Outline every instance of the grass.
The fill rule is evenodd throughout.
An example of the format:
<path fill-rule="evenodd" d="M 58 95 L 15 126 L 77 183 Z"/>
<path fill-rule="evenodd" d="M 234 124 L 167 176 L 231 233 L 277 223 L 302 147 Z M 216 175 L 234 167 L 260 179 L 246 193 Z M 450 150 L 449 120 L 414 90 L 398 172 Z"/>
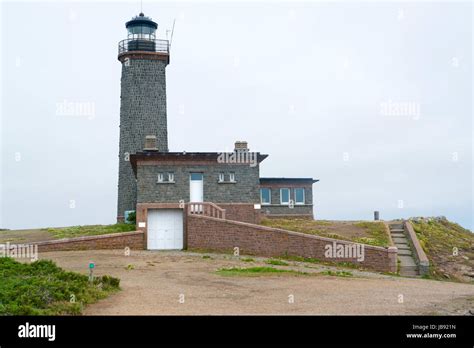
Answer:
<path fill-rule="evenodd" d="M 389 236 L 383 222 L 347 222 L 329 221 L 302 219 L 295 218 L 289 219 L 277 218 L 279 219 L 263 219 L 261 224 L 265 226 L 283 229 L 298 232 L 330 238 L 343 240 L 376 246 L 387 247 L 390 245 Z"/>
<path fill-rule="evenodd" d="M 355 238 L 354 241 L 359 243 L 371 245 L 376 246 L 381 246 L 385 247 L 390 245 L 389 237 L 386 230 L 385 225 L 381 222 L 358 222 L 353 225 L 365 229 L 366 237 Z"/>
<path fill-rule="evenodd" d="M 80 314 L 84 306 L 106 297 L 110 294 L 119 290 L 119 279 L 107 276 L 95 277 L 93 282 L 89 282 L 88 276 L 66 271 L 58 267 L 54 262 L 46 260 L 36 261 L 30 264 L 22 263 L 5 257 L 0 259 L 0 315 L 75 315 Z"/>
<path fill-rule="evenodd" d="M 290 265 L 288 263 L 281 260 L 275 259 L 270 259 L 265 261 L 266 264 L 282 266 L 286 266 Z"/>
<path fill-rule="evenodd" d="M 448 279 L 457 281 L 472 282 L 472 278 L 468 278 L 464 276 L 463 268 L 473 268 L 474 252 L 474 234 L 470 231 L 457 224 L 444 219 L 424 219 L 426 220 L 411 221 L 418 239 L 430 262 L 430 271 L 429 276 L 431 279 L 444 280 Z"/>
<path fill-rule="evenodd" d="M 110 225 L 94 225 L 76 226 L 57 228 L 48 228 L 46 229 L 53 237 L 57 239 L 78 237 L 85 236 L 90 236 L 107 234 L 124 232 L 135 231 L 137 226 L 133 224 L 120 223 Z"/>
<path fill-rule="evenodd" d="M 241 258 L 240 260 L 244 262 L 254 262 L 256 261 L 252 258 Z"/>
<path fill-rule="evenodd" d="M 320 274 L 325 275 L 333 276 L 344 277 L 351 277 L 354 275 L 350 272 L 346 271 L 337 271 L 325 270 L 327 271 L 320 272 Z"/>
<path fill-rule="evenodd" d="M 286 260 L 300 262 L 319 264 L 323 265 L 332 266 L 342 267 L 356 269 L 362 269 L 364 268 L 360 266 L 350 262 L 339 261 L 341 262 L 333 261 L 325 261 L 315 258 L 310 258 L 297 256 L 285 255 L 281 257 L 281 258 Z"/>
<path fill-rule="evenodd" d="M 256 267 L 244 268 L 233 267 L 229 268 L 222 268 L 216 271 L 217 274 L 224 276 L 252 276 L 269 275 L 278 274 L 299 275 L 309 275 L 309 273 L 291 270 L 283 270 L 271 267 Z"/>

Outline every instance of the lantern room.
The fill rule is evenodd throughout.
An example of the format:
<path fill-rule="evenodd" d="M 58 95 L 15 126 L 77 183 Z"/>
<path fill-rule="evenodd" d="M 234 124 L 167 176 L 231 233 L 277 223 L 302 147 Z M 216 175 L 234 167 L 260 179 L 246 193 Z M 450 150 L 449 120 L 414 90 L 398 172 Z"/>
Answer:
<path fill-rule="evenodd" d="M 159 25 L 150 18 L 146 17 L 142 12 L 131 20 L 126 23 L 126 27 L 128 32 L 128 39 L 137 39 L 154 40 L 156 31 Z"/>

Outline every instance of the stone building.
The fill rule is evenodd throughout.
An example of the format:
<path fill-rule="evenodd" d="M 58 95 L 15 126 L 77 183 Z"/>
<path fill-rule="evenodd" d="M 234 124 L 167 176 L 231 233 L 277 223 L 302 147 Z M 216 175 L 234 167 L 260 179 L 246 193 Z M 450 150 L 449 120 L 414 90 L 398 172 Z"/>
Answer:
<path fill-rule="evenodd" d="M 313 196 L 312 185 L 317 181 L 310 178 L 260 178 L 260 164 L 268 155 L 250 151 L 246 141 L 236 141 L 234 151 L 228 153 L 210 152 L 168 152 L 165 68 L 169 62 L 170 54 L 168 41 L 155 39 L 158 23 L 141 14 L 127 22 L 128 38 L 120 42 L 118 58 L 122 65 L 121 90 L 119 170 L 117 221 L 123 221 L 130 211 L 136 211 L 138 227 L 147 230 L 147 244 L 149 249 L 183 249 L 183 216 L 188 208 L 190 213 L 225 215 L 225 219 L 255 224 L 264 216 L 272 217 L 293 216 L 313 218 Z"/>

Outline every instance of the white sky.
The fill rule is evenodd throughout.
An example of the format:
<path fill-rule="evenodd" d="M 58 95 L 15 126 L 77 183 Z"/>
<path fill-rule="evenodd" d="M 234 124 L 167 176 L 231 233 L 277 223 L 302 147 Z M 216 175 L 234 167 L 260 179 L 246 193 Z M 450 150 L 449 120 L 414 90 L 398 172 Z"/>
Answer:
<path fill-rule="evenodd" d="M 159 23 L 159 34 L 163 39 L 176 17 L 170 64 L 167 69 L 168 129 L 170 151 L 231 151 L 234 140 L 248 140 L 251 149 L 271 155 L 261 165 L 261 176 L 313 177 L 321 180 L 314 185 L 315 215 L 318 219 L 372 219 L 374 210 L 380 210 L 382 219 L 442 215 L 472 229 L 473 206 L 472 152 L 472 3 L 429 2 L 417 3 L 331 2 L 267 3 L 167 2 L 144 2 L 143 11 Z M 113 223 L 116 215 L 120 85 L 121 66 L 117 59 L 117 43 L 126 37 L 125 22 L 140 11 L 139 1 L 98 3 L 54 2 L 3 2 L 1 6 L 1 188 L 0 228 L 22 228 Z M 94 117 L 58 115 L 58 106 L 65 101 L 93 105 Z M 389 103 L 406 103 L 419 108 L 419 114 L 397 115 L 383 113 L 382 104 Z"/>

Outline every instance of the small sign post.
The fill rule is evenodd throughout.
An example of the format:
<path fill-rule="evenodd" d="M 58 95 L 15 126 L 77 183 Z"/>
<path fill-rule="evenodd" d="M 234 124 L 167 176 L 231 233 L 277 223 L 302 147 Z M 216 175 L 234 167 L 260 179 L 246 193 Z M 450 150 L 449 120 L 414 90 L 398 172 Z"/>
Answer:
<path fill-rule="evenodd" d="M 89 265 L 89 282 L 92 282 L 93 280 L 93 270 L 95 267 L 95 266 L 94 262 L 90 262 Z"/>

